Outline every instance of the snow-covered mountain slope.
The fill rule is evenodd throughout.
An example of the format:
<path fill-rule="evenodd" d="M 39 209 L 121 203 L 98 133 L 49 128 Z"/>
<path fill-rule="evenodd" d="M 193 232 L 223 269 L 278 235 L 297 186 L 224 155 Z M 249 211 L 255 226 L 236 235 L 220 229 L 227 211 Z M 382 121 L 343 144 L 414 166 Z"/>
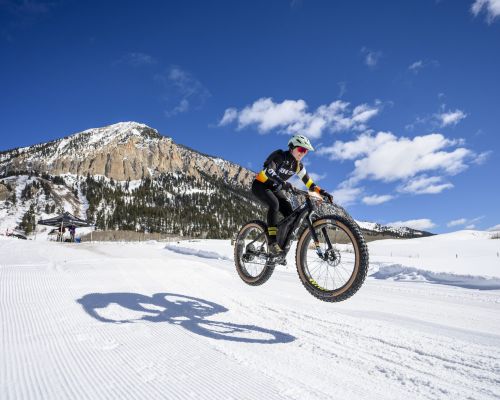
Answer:
<path fill-rule="evenodd" d="M 191 177 L 197 177 L 204 173 L 233 185 L 248 186 L 254 176 L 253 172 L 241 166 L 218 157 L 210 156 L 177 144 L 170 138 L 162 135 L 156 130 L 146 125 L 135 122 L 121 122 L 109 126 L 89 129 L 51 142 L 0 152 L 0 174 L 6 174 L 13 171 L 34 171 L 56 175 L 68 174 L 79 175 L 98 175 L 120 181 L 135 180 L 145 177 L 153 177 L 162 173 L 181 173 Z"/>
<path fill-rule="evenodd" d="M 82 217 L 90 219 L 101 229 L 143 230 L 196 236 L 229 237 L 247 220 L 263 215 L 263 207 L 250 193 L 250 185 L 256 173 L 237 164 L 197 151 L 176 143 L 149 126 L 135 122 L 121 122 L 109 126 L 89 129 L 51 142 L 0 152 L 0 208 L 6 210 L 0 217 L 0 232 L 5 228 L 14 229 L 24 216 L 26 211 L 18 207 L 11 207 L 12 202 L 5 202 L 13 193 L 2 184 L 2 177 L 17 176 L 21 177 L 35 173 L 63 179 L 61 183 L 74 193 L 79 205 L 73 203 L 70 208 L 84 210 Z M 400 237 L 421 237 L 429 234 L 405 228 L 394 228 L 368 223 L 360 222 L 367 240 Z M 142 185 L 155 190 L 164 186 L 166 178 L 179 189 L 174 194 L 170 188 L 159 195 L 142 193 L 139 199 L 130 192 Z M 164 205 L 170 203 L 180 213 L 193 219 L 187 223 L 175 216 L 167 224 L 165 214 L 176 214 L 170 210 L 164 210 Z M 95 191 L 89 196 L 82 191 L 87 176 L 95 180 L 89 184 Z M 55 196 L 53 200 L 59 210 L 69 211 L 66 203 Z M 131 211 L 129 205 L 133 203 L 145 205 L 149 210 L 135 208 Z M 219 202 L 219 197 L 236 210 L 229 210 Z M 39 220 L 42 216 L 38 202 L 34 210 Z M 143 185 L 149 179 L 153 181 L 151 185 Z M 215 232 L 217 226 L 221 226 L 220 232 Z M 116 187 L 128 189 L 126 193 Z M 135 218 L 126 219 L 132 213 Z"/>
<path fill-rule="evenodd" d="M 85 198 L 79 189 L 79 185 L 76 181 L 73 191 L 60 180 L 61 185 L 41 177 L 24 175 L 12 176 L 0 179 L 0 186 L 9 189 L 4 199 L 0 199 L 0 234 L 15 231 L 20 224 L 25 214 L 33 207 L 37 218 L 37 220 L 52 217 L 66 211 L 78 217 L 86 218 L 86 210 L 88 206 Z M 46 233 L 47 229 L 40 226 L 36 233 Z"/>
<path fill-rule="evenodd" d="M 363 231 L 367 240 L 377 240 L 382 238 L 384 239 L 392 237 L 395 238 L 411 238 L 431 236 L 432 233 L 424 231 L 417 230 L 407 227 L 398 227 L 383 225 L 376 223 L 364 221 L 356 221 L 357 223 Z"/>
<path fill-rule="evenodd" d="M 306 292 L 292 269 L 279 269 L 266 284 L 260 287 L 248 287 L 238 278 L 231 259 L 228 241 L 173 242 L 167 250 L 164 243 L 123 244 L 63 244 L 0 238 L 0 311 L 2 326 L 0 369 L 0 398 L 103 399 L 188 399 L 339 399 L 497 399 L 500 369 L 500 290 L 473 290 L 418 281 L 409 282 L 368 278 L 359 292 L 346 302 L 334 304 L 320 302 Z"/>
<path fill-rule="evenodd" d="M 203 173 L 197 178 L 183 174 L 169 173 L 134 181 L 117 181 L 101 176 L 82 176 L 69 174 L 57 175 L 16 175 L 0 178 L 0 235 L 17 227 L 33 237 L 45 228 L 40 227 L 35 231 L 34 219 L 38 220 L 54 216 L 66 211 L 93 222 L 98 230 L 128 230 L 144 232 L 164 233 L 195 237 L 229 238 L 248 220 L 253 219 L 261 213 L 263 207 L 244 189 L 229 184 Z M 28 228 L 21 222 L 27 219 L 34 220 Z"/>

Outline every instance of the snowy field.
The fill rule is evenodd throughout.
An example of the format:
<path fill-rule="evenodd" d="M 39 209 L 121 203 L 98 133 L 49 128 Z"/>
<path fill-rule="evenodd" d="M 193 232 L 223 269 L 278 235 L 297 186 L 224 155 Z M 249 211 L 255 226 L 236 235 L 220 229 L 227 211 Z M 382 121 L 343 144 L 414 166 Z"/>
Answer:
<path fill-rule="evenodd" d="M 91 243 L 73 244 L 0 238 L 0 399 L 405 399 L 500 399 L 500 257 L 500 240 L 492 240 L 479 233 L 465 232 L 415 240 L 374 242 L 370 244 L 371 273 L 362 289 L 352 298 L 338 305 L 320 302 L 308 294 L 297 277 L 291 255 L 287 267 L 280 267 L 265 285 L 250 288 L 239 279 L 232 261 L 232 248 L 228 241 L 202 241 L 163 243 Z"/>

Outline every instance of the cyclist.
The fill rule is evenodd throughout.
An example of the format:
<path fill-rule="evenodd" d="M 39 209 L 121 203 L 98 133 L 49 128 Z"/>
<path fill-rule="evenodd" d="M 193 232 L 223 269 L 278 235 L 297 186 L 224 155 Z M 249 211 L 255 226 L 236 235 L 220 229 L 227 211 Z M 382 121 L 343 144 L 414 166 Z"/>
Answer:
<path fill-rule="evenodd" d="M 315 151 L 309 140 L 309 139 L 302 135 L 295 135 L 288 142 L 288 151 L 279 149 L 270 154 L 264 163 L 264 169 L 257 174 L 252 186 L 252 192 L 255 196 L 269 207 L 267 215 L 267 219 L 269 243 L 269 249 L 272 255 L 279 255 L 282 251 L 276 239 L 277 235 L 278 211 L 282 213 L 285 218 L 292 213 L 293 209 L 290 203 L 284 194 L 283 190 L 289 190 L 293 187 L 287 180 L 295 174 L 302 180 L 308 189 L 328 198 L 331 203 L 333 200 L 333 196 L 315 184 L 309 176 L 301 161 L 308 151 Z"/>

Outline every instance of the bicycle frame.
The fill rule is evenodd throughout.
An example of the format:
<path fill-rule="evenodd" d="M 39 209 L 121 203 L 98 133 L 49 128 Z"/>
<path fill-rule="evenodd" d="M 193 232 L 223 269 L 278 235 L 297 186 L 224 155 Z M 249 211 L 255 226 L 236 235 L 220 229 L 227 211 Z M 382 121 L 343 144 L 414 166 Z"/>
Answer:
<path fill-rule="evenodd" d="M 318 256 L 324 258 L 323 252 L 320 247 L 319 240 L 313 227 L 312 217 L 315 213 L 313 204 L 308 194 L 308 192 L 295 190 L 306 195 L 306 201 L 299 206 L 288 216 L 278 223 L 278 227 L 287 225 L 290 221 L 294 220 L 292 227 L 287 234 L 284 241 L 283 250 L 285 257 L 291 246 L 292 242 L 296 237 L 299 229 L 305 218 L 309 229 L 310 229 Z M 251 242 L 247 246 L 252 244 L 261 238 L 267 233 L 263 232 Z M 328 237 L 325 233 L 325 237 L 329 249 L 331 249 L 332 245 Z"/>

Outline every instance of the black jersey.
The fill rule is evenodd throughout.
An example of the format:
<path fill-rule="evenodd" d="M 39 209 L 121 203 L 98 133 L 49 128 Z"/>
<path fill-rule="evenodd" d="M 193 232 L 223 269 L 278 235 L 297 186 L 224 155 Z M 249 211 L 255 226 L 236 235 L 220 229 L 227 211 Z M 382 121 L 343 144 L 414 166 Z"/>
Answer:
<path fill-rule="evenodd" d="M 317 191 L 320 189 L 311 179 L 302 163 L 297 161 L 290 151 L 284 151 L 280 149 L 275 151 L 269 155 L 264 163 L 264 169 L 257 174 L 256 179 L 258 181 L 266 184 L 272 189 L 276 189 L 280 187 L 282 183 L 296 174 L 304 183 L 308 189 Z"/>

